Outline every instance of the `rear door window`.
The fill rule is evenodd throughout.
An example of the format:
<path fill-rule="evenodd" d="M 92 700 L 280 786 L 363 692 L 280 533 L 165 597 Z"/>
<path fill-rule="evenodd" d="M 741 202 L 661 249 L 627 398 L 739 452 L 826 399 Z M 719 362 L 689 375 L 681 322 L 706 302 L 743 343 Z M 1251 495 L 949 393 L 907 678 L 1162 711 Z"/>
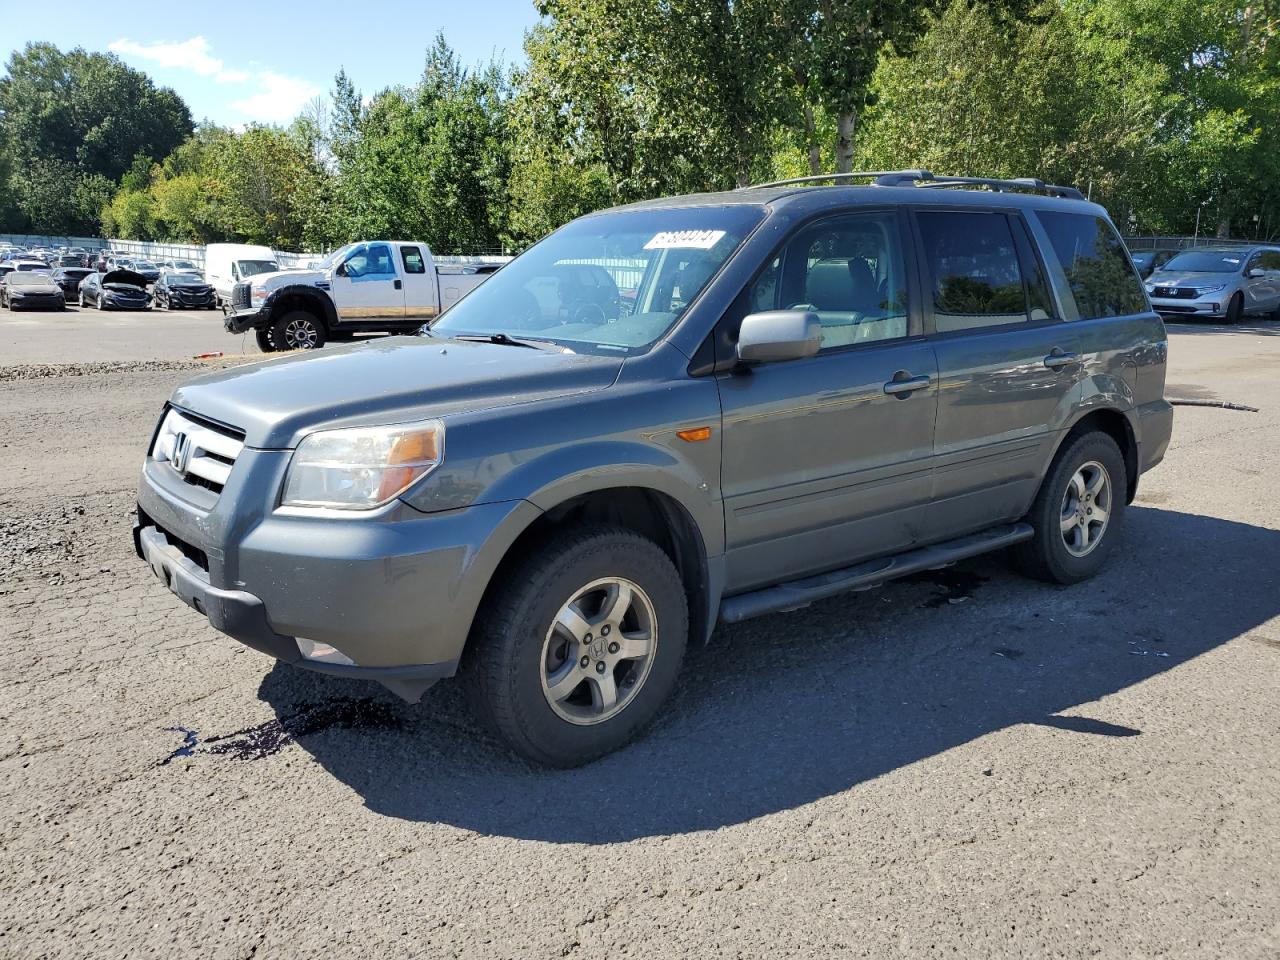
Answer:
<path fill-rule="evenodd" d="M 935 330 L 942 333 L 1027 322 L 1030 318 L 1026 285 L 1010 220 L 1003 213 L 974 211 L 921 211 L 916 216 L 924 250 L 925 268 L 931 284 Z M 1040 302 L 1036 319 L 1046 319 L 1048 313 Z"/>
<path fill-rule="evenodd" d="M 400 249 L 402 257 L 402 261 L 406 274 L 422 274 L 426 272 L 423 257 L 418 247 L 414 246 L 402 246 Z"/>
<path fill-rule="evenodd" d="M 1034 213 L 1048 234 L 1052 249 L 1062 268 L 1082 319 L 1122 316 L 1146 312 L 1148 307 L 1141 282 L 1130 262 L 1120 238 L 1105 219 L 1091 215 L 1041 210 Z"/>

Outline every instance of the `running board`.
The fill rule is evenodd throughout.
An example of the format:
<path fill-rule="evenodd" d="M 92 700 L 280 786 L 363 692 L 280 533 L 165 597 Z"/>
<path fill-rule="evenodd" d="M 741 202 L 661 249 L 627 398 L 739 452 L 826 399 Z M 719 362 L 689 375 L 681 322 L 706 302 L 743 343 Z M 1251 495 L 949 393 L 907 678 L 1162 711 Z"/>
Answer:
<path fill-rule="evenodd" d="M 843 592 L 875 588 L 890 580 L 922 571 L 939 568 L 984 553 L 1031 539 L 1035 532 L 1028 523 L 1015 523 L 900 554 L 726 598 L 720 605 L 720 621 L 734 623 L 769 613 L 794 610 Z"/>

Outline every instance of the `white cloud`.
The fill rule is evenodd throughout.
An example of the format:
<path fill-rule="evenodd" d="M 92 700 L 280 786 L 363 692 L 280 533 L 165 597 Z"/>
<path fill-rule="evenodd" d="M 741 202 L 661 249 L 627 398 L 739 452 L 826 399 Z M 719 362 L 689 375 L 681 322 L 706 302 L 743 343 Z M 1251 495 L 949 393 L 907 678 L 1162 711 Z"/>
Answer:
<path fill-rule="evenodd" d="M 148 61 L 163 67 L 190 70 L 202 76 L 211 76 L 221 83 L 243 84 L 251 78 L 247 71 L 226 68 L 222 60 L 212 55 L 209 43 L 201 35 L 181 42 L 167 42 L 159 41 L 146 44 L 123 38 L 111 42 L 107 47 L 110 51 Z"/>
<path fill-rule="evenodd" d="M 295 118 L 308 102 L 321 94 L 321 89 L 307 80 L 283 75 L 270 71 L 263 71 L 255 77 L 259 91 L 248 97 L 234 101 L 230 105 L 232 109 L 241 112 L 249 122 L 275 123 L 286 123 Z"/>
<path fill-rule="evenodd" d="M 150 62 L 160 67 L 190 71 L 201 76 L 210 77 L 220 84 L 253 85 L 257 90 L 230 103 L 230 108 L 242 115 L 239 126 L 249 123 L 287 123 L 295 117 L 309 101 L 321 94 L 321 89 L 309 81 L 265 70 L 255 72 L 227 67 L 224 61 L 212 54 L 209 42 L 201 35 L 179 42 L 158 41 L 145 43 L 123 38 L 111 42 L 107 48 L 117 54 Z"/>

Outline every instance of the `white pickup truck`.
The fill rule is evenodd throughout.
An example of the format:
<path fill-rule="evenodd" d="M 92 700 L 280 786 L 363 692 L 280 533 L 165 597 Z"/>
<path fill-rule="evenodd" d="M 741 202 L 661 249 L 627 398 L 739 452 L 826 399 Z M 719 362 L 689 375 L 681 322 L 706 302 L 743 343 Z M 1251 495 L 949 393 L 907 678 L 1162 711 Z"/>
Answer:
<path fill-rule="evenodd" d="M 262 351 L 320 348 L 330 337 L 361 331 L 403 332 L 416 329 L 474 289 L 498 268 L 496 264 L 469 265 L 448 273 L 437 267 L 425 242 L 376 240 L 351 243 L 327 255 L 314 270 L 288 270 L 255 275 L 233 286 L 229 302 L 224 304 L 225 329 L 238 334 L 253 328 Z"/>

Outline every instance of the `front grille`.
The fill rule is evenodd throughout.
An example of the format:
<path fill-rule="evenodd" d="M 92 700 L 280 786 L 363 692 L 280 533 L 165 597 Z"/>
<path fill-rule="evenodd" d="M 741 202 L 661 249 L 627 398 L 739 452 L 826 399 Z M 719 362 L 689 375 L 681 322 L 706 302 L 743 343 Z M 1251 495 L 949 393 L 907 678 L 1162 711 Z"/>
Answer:
<path fill-rule="evenodd" d="M 187 483 L 218 493 L 222 491 L 244 446 L 244 436 L 242 432 L 170 407 L 165 415 L 156 436 L 151 455 L 155 462 L 165 464 Z"/>
<path fill-rule="evenodd" d="M 151 521 L 152 525 L 161 533 L 171 545 L 175 547 L 189 560 L 195 564 L 207 574 L 209 571 L 209 562 L 207 553 L 194 545 L 176 536 L 170 531 Z"/>
<path fill-rule="evenodd" d="M 1195 307 L 1179 305 L 1159 305 L 1158 310 L 1165 313 L 1182 313 L 1191 314 L 1197 312 Z"/>
<path fill-rule="evenodd" d="M 243 282 L 235 284 L 233 288 L 231 300 L 232 307 L 237 309 L 250 307 L 250 284 Z"/>
<path fill-rule="evenodd" d="M 1195 288 L 1170 287 L 1166 286 L 1155 286 L 1152 295 L 1163 299 L 1193 299 L 1197 298 L 1198 294 Z"/>

